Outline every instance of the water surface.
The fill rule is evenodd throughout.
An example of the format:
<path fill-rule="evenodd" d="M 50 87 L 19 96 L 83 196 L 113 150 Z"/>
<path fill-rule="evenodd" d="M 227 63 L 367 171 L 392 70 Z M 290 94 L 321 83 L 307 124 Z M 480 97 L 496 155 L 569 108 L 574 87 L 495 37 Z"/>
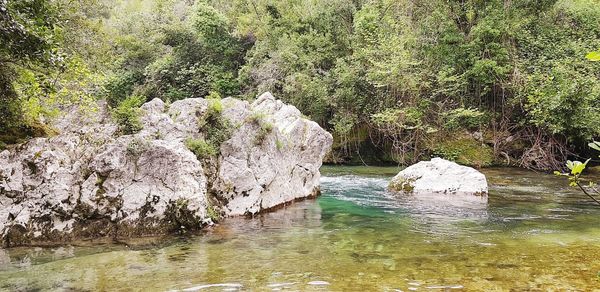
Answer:
<path fill-rule="evenodd" d="M 120 245 L 67 246 L 55 248 L 20 248 L 0 250 L 0 290 L 17 291 L 170 291 L 382 291 L 565 290 L 589 291 L 600 288 L 600 208 L 591 204 L 575 190 L 568 188 L 563 180 L 554 176 L 513 169 L 484 169 L 490 184 L 488 208 L 447 206 L 442 204 L 429 204 L 395 196 L 384 192 L 390 177 L 399 170 L 392 168 L 346 167 L 324 167 L 322 182 L 323 195 L 316 200 L 305 201 L 253 219 L 229 219 L 202 235 L 134 246 Z"/>

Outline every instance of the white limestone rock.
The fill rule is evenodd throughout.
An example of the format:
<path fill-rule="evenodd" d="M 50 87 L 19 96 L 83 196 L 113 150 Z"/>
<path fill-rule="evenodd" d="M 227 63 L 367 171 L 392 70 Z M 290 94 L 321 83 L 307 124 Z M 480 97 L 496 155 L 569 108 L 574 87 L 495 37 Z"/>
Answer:
<path fill-rule="evenodd" d="M 152 140 L 148 141 L 136 136 L 127 136 L 119 139 L 115 142 L 108 145 L 98 154 L 90 164 L 90 169 L 92 173 L 83 184 L 80 201 L 94 208 L 96 213 L 112 217 L 111 220 L 124 220 L 134 225 L 138 219 L 153 218 L 158 221 L 164 217 L 169 207 L 174 204 L 185 205 L 187 210 L 197 218 L 202 219 L 207 216 L 206 179 L 201 165 L 194 155 L 179 141 Z M 118 203 L 112 202 L 118 199 Z"/>
<path fill-rule="evenodd" d="M 429 161 L 422 161 L 403 170 L 394 177 L 390 182 L 388 188 L 392 191 L 408 194 L 412 194 L 416 197 L 428 197 L 440 201 L 450 201 L 460 199 L 469 199 L 473 201 L 487 202 L 488 187 L 485 175 L 475 169 L 457 164 L 453 162 L 439 158 L 434 158 Z"/>
<path fill-rule="evenodd" d="M 143 128 L 138 134 L 120 136 L 104 104 L 92 114 L 72 110 L 58 120 L 56 127 L 61 133 L 51 138 L 36 138 L 14 148 L 0 152 L 0 232 L 4 245 L 16 245 L 37 242 L 62 242 L 80 238 L 122 237 L 168 233 L 181 227 L 200 228 L 216 215 L 231 216 L 257 213 L 299 199 L 319 194 L 319 167 L 332 142 L 332 136 L 315 123 L 304 118 L 296 108 L 285 104 L 266 92 L 253 103 L 229 98 L 222 100 L 223 109 L 221 118 L 228 120 L 231 136 L 220 145 L 220 154 L 216 157 L 200 160 L 184 145 L 187 138 L 211 138 L 199 121 L 205 121 L 210 102 L 200 98 L 183 99 L 168 105 L 157 98 L 143 105 L 141 120 Z"/>
<path fill-rule="evenodd" d="M 218 198 L 225 202 L 224 206 L 226 214 L 235 215 L 254 214 L 295 200 L 318 195 L 320 174 L 319 169 L 322 164 L 322 160 L 332 143 L 332 136 L 316 123 L 303 117 L 297 109 L 276 99 L 269 93 L 265 93 L 252 103 L 231 99 L 223 100 L 224 111 L 223 115 L 235 125 L 239 125 L 230 139 L 221 145 L 220 166 L 214 186 L 218 194 Z"/>

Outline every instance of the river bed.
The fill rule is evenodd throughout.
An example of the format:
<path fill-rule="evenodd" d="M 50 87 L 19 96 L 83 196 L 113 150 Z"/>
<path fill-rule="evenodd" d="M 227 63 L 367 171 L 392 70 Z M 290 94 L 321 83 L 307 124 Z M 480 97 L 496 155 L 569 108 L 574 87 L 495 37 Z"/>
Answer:
<path fill-rule="evenodd" d="M 589 291 L 600 288 L 600 210 L 574 189 L 568 187 L 565 180 L 554 176 L 516 169 L 485 169 L 490 187 L 488 208 L 447 206 L 439 204 L 426 204 L 395 196 L 385 191 L 388 181 L 399 170 L 392 167 L 328 167 L 322 169 L 322 196 L 315 200 L 307 200 L 252 219 L 236 218 L 229 219 L 197 236 L 129 245 L 119 244 L 102 244 L 45 248 L 16 248 L 0 250 L 0 291 L 184 291 L 435 291 L 574 290 Z"/>

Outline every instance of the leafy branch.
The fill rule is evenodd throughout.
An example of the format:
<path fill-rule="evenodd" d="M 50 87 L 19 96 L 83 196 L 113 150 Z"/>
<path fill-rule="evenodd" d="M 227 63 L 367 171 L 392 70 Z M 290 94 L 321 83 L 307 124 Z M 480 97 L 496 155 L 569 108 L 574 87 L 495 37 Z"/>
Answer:
<path fill-rule="evenodd" d="M 597 184 L 594 182 L 584 178 L 582 174 L 586 167 L 588 163 L 591 159 L 587 159 L 585 162 L 575 161 L 567 161 L 566 167 L 571 171 L 568 173 L 562 173 L 558 171 L 554 171 L 555 175 L 564 176 L 568 177 L 570 186 L 574 187 L 578 187 L 584 194 L 590 198 L 600 206 L 600 201 L 595 197 L 600 196 L 600 191 L 596 188 Z M 600 142 L 594 141 L 590 143 L 589 142 L 588 146 L 593 149 L 600 151 Z M 587 186 L 583 185 L 587 184 Z"/>

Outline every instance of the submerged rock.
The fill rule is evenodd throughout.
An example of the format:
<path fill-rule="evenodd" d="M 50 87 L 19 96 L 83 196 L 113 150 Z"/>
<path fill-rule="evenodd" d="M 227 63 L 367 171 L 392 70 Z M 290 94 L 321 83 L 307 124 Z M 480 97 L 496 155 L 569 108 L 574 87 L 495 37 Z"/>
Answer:
<path fill-rule="evenodd" d="M 417 197 L 424 197 L 431 196 L 434 198 L 442 200 L 452 200 L 456 198 L 472 198 L 473 200 L 487 202 L 488 187 L 485 175 L 478 171 L 472 168 L 460 165 L 456 163 L 439 158 L 434 158 L 429 161 L 422 161 L 403 170 L 392 179 L 389 184 L 388 189 L 392 191 L 409 194 L 413 194 Z"/>
<path fill-rule="evenodd" d="M 325 281 L 312 281 L 307 283 L 309 284 L 307 285 L 318 286 L 323 286 L 330 285 L 330 283 Z"/>
<path fill-rule="evenodd" d="M 33 139 L 13 149 L 0 152 L 0 231 L 5 246 L 39 243 L 52 243 L 103 237 L 121 237 L 163 234 L 182 229 L 197 229 L 210 222 L 213 217 L 253 214 L 299 199 L 317 195 L 319 191 L 319 167 L 332 142 L 332 136 L 315 123 L 304 118 L 296 108 L 285 104 L 266 93 L 252 103 L 229 98 L 219 101 L 222 108 L 217 114 L 229 128 L 215 132 L 215 126 L 210 124 L 215 115 L 208 100 L 197 98 L 176 101 L 169 106 L 157 98 L 143 105 L 141 120 L 143 128 L 138 134 L 118 136 L 118 129 L 104 108 L 94 115 L 70 114 L 55 125 L 62 132 L 55 137 Z M 185 146 L 187 138 L 211 140 L 214 135 L 223 135 L 216 154 L 210 157 L 198 157 Z"/>

